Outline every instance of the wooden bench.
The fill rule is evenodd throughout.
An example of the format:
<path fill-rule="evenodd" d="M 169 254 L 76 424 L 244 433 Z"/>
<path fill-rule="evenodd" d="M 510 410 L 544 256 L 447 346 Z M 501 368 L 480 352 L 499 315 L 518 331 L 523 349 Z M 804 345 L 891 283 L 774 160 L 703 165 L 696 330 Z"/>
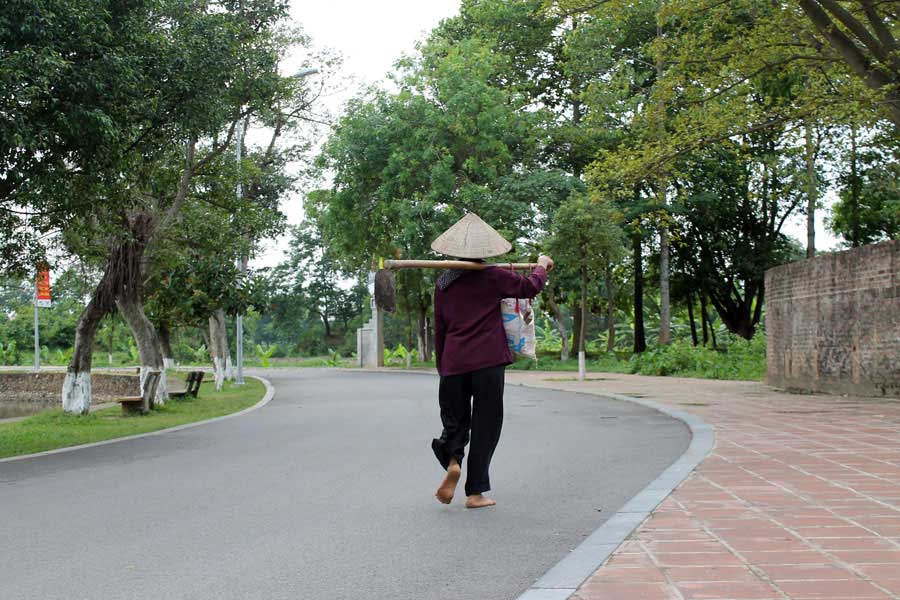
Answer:
<path fill-rule="evenodd" d="M 169 395 L 172 398 L 182 398 L 188 396 L 198 397 L 199 389 L 204 377 L 204 371 L 192 371 L 188 373 L 186 381 L 186 388 L 182 390 L 170 392 Z"/>
<path fill-rule="evenodd" d="M 161 376 L 161 371 L 149 371 L 143 387 L 143 394 L 139 396 L 130 396 L 116 399 L 121 404 L 124 414 L 147 414 L 151 407 L 158 387 Z"/>

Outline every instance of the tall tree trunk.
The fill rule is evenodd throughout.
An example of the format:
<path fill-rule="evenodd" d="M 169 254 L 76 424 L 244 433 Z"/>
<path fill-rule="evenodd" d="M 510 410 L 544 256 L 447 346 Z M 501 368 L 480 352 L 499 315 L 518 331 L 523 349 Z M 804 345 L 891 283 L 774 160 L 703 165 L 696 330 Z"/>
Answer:
<path fill-rule="evenodd" d="M 111 247 L 103 275 L 93 292 L 91 299 L 79 318 L 72 358 L 69 364 L 61 393 L 64 411 L 75 414 L 85 414 L 89 412 L 91 403 L 91 379 L 90 375 L 94 339 L 100 323 L 104 317 L 115 309 L 117 298 L 121 295 L 139 298 L 143 273 L 142 264 L 147 235 L 152 221 L 144 215 L 138 215 L 131 218 L 123 214 L 123 226 L 131 230 L 132 236 L 127 242 L 115 244 Z"/>
<path fill-rule="evenodd" d="M 426 351 L 427 341 L 426 343 L 427 332 L 426 311 L 421 306 L 418 308 L 417 321 L 417 351 L 421 360 L 426 361 Z"/>
<path fill-rule="evenodd" d="M 121 314 L 131 330 L 139 352 L 141 364 L 141 380 L 140 387 L 142 395 L 149 372 L 153 370 L 161 371 L 160 379 L 155 396 L 152 400 L 152 405 L 164 405 L 167 398 L 167 386 L 166 377 L 160 345 L 155 329 L 144 311 L 143 305 L 137 294 L 124 294 L 116 299 L 116 304 Z M 148 411 L 152 406 L 147 405 L 143 408 Z"/>
<path fill-rule="evenodd" d="M 607 292 L 607 322 L 608 326 L 607 345 L 606 349 L 607 353 L 614 351 L 615 347 L 616 330 L 615 323 L 615 296 L 616 294 L 615 285 L 612 273 L 612 265 L 608 263 L 605 272 L 605 281 Z"/>
<path fill-rule="evenodd" d="M 566 361 L 569 357 L 569 338 L 564 316 L 560 308 L 553 298 L 553 291 L 551 289 L 541 297 L 545 299 L 548 307 L 554 316 L 554 320 L 561 337 L 561 348 L 560 361 Z"/>
<path fill-rule="evenodd" d="M 670 293 L 670 282 L 669 259 L 670 251 L 667 225 L 663 225 L 659 231 L 660 245 L 660 311 L 659 344 L 664 345 L 671 343 L 671 330 L 670 326 L 671 318 Z"/>
<path fill-rule="evenodd" d="M 857 247 L 861 245 L 860 234 L 860 180 L 858 172 L 858 158 L 857 135 L 856 124 L 851 126 L 851 170 L 850 193 L 851 204 L 850 209 L 850 215 L 851 243 L 852 247 Z"/>
<path fill-rule="evenodd" d="M 91 300 L 81 313 L 76 329 L 73 355 L 68 366 L 62 389 L 62 404 L 65 412 L 75 414 L 88 414 L 91 404 L 91 373 L 93 344 L 96 332 L 103 318 L 110 311 L 95 291 L 94 295 Z M 98 288 L 103 285 L 102 281 Z"/>
<path fill-rule="evenodd" d="M 709 316 L 708 309 L 707 298 L 705 293 L 701 293 L 701 306 L 702 316 L 704 323 L 704 346 L 706 343 L 706 331 L 705 327 L 708 325 L 710 337 L 713 349 L 717 349 L 717 344 L 715 334 L 715 328 Z"/>
<path fill-rule="evenodd" d="M 425 360 L 426 362 L 431 360 L 434 353 L 434 327 L 432 318 L 426 315 L 425 348 L 425 353 L 426 355 Z"/>
<path fill-rule="evenodd" d="M 581 295 L 581 319 L 579 331 L 579 350 L 578 354 L 579 372 L 578 378 L 580 382 L 585 380 L 586 373 L 585 339 L 586 333 L 587 311 L 587 275 L 585 270 L 582 266 Z"/>
<path fill-rule="evenodd" d="M 644 324 L 643 305 L 643 289 L 644 285 L 643 272 L 642 240 L 639 232 L 635 232 L 632 236 L 632 242 L 634 269 L 634 344 L 633 351 L 640 354 L 646 350 L 646 337 Z"/>
<path fill-rule="evenodd" d="M 706 302 L 706 298 L 705 293 L 701 291 L 700 296 L 701 317 L 702 333 L 702 337 L 703 347 L 707 346 L 709 340 L 708 333 L 708 327 L 709 325 L 707 315 Z"/>
<path fill-rule="evenodd" d="M 212 342 L 209 333 L 208 329 L 204 327 L 199 327 L 200 333 L 202 337 L 205 346 L 210 357 L 212 358 L 213 354 L 212 353 Z"/>
<path fill-rule="evenodd" d="M 812 124 L 808 120 L 805 125 L 805 148 L 807 196 L 807 239 L 806 258 L 813 258 L 816 256 L 815 240 L 815 213 L 817 198 L 817 186 L 815 168 L 815 152 L 812 134 Z"/>
<path fill-rule="evenodd" d="M 227 350 L 226 331 L 226 326 L 223 310 L 219 309 L 210 314 L 209 321 L 210 355 L 213 359 L 215 387 L 217 391 L 222 389 L 226 376 L 226 354 Z"/>
<path fill-rule="evenodd" d="M 693 306 L 693 294 L 688 294 L 688 298 L 687 305 L 690 324 L 692 340 L 693 346 L 697 347 L 699 343 L 697 329 L 694 313 Z"/>
<path fill-rule="evenodd" d="M 108 337 L 108 364 L 111 368 L 113 364 L 114 342 L 114 334 L 115 320 L 110 318 Z"/>
<path fill-rule="evenodd" d="M 330 320 L 327 313 L 319 313 L 321 319 L 325 330 L 325 335 L 326 339 L 331 337 L 332 334 L 331 329 Z"/>
<path fill-rule="evenodd" d="M 669 235 L 667 217 L 667 184 L 665 174 L 661 172 L 658 174 L 657 189 L 657 201 L 660 207 L 662 218 L 659 234 L 660 248 L 660 321 L 658 343 L 666 346 L 671 340 L 670 269 L 669 271 L 670 254 Z M 666 135 L 665 129 L 666 107 L 661 98 L 658 105 L 657 128 L 658 141 L 662 142 Z M 662 53 L 657 58 L 656 69 L 657 82 L 663 79 L 665 65 Z M 662 22 L 659 15 L 657 15 L 657 39 L 662 41 L 663 33 Z M 663 7 L 660 2 L 659 11 Z"/>
<path fill-rule="evenodd" d="M 581 303 L 576 300 L 571 309 L 573 317 L 572 344 L 571 347 L 577 354 L 581 346 L 581 340 L 583 316 L 581 309 Z"/>
<path fill-rule="evenodd" d="M 173 353 L 171 346 L 171 332 L 166 322 L 161 321 L 157 329 L 158 337 L 160 344 L 160 350 L 163 357 L 163 364 L 166 369 L 173 368 L 175 367 Z"/>
<path fill-rule="evenodd" d="M 228 332 L 226 316 L 223 309 L 216 310 L 218 314 L 217 319 L 219 319 L 222 325 L 220 332 L 221 334 L 221 341 L 220 339 L 221 350 L 224 356 L 225 368 L 224 376 L 228 381 L 235 382 L 235 370 L 232 361 L 228 339 Z M 246 344 L 244 350 L 244 356 L 246 356 Z M 246 341 L 246 334 L 244 338 Z"/>

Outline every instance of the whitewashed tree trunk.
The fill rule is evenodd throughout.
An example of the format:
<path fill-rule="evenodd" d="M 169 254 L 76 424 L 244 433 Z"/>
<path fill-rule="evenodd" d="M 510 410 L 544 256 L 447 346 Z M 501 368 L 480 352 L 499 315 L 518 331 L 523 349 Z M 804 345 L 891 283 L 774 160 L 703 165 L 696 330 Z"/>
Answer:
<path fill-rule="evenodd" d="M 417 323 L 417 352 L 420 360 L 423 361 L 427 360 L 426 354 L 427 348 L 426 335 L 427 326 L 425 310 L 420 308 L 418 312 Z"/>
<path fill-rule="evenodd" d="M 225 358 L 225 365 L 224 369 L 225 373 L 225 377 L 230 381 L 235 382 L 235 371 L 230 354 L 227 354 Z"/>
<path fill-rule="evenodd" d="M 141 390 L 143 390 L 144 383 L 148 372 L 152 370 L 162 371 L 153 401 L 154 405 L 164 405 L 167 399 L 167 381 L 160 344 L 154 327 L 145 313 L 141 301 L 129 298 L 118 298 L 115 303 L 132 332 L 139 352 L 141 364 Z"/>
<path fill-rule="evenodd" d="M 578 354 L 578 366 L 579 370 L 578 379 L 580 381 L 584 381 L 586 377 L 586 361 L 585 354 L 584 350 L 580 350 Z"/>
<path fill-rule="evenodd" d="M 66 374 L 63 385 L 62 394 L 62 402 L 64 411 L 73 414 L 87 414 L 90 410 L 92 396 L 91 395 L 91 375 L 90 371 L 73 372 L 71 371 Z"/>
<path fill-rule="evenodd" d="M 224 311 L 220 310 L 215 311 L 209 318 L 210 340 L 210 354 L 213 359 L 215 387 L 217 391 L 222 389 L 227 373 L 226 373 L 230 359 L 227 352 L 227 339 L 225 329 Z"/>
<path fill-rule="evenodd" d="M 61 401 L 65 412 L 73 414 L 87 414 L 90 410 L 92 400 L 91 393 L 91 372 L 93 345 L 96 332 L 102 319 L 108 312 L 107 308 L 96 298 L 97 294 L 96 289 L 94 296 L 82 312 L 77 325 L 73 352 L 64 381 L 61 393 Z M 103 285 L 102 281 L 98 285 L 98 289 Z"/>
<path fill-rule="evenodd" d="M 215 387 L 218 392 L 223 388 L 225 377 L 225 367 L 223 359 L 217 356 L 213 358 L 214 368 L 214 377 Z"/>

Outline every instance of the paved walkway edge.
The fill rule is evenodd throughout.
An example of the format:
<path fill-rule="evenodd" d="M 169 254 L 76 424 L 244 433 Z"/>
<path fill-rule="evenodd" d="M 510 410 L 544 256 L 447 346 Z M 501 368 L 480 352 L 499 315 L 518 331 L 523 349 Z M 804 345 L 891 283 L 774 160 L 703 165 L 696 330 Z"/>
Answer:
<path fill-rule="evenodd" d="M 274 398 L 275 390 L 271 383 L 263 377 L 247 375 L 258 380 L 264 384 L 266 391 L 262 399 L 252 406 L 237 412 L 208 419 L 150 432 L 85 444 L 71 446 L 35 453 L 5 458 L 0 459 L 0 464 L 13 461 L 29 459 L 37 457 L 75 451 L 100 446 L 122 442 L 179 431 L 210 424 L 244 415 L 263 407 Z"/>
<path fill-rule="evenodd" d="M 591 576 L 664 499 L 670 495 L 706 457 L 712 450 L 715 444 L 715 433 L 713 428 L 700 418 L 684 411 L 676 410 L 656 402 L 614 394 L 594 394 L 601 396 L 642 405 L 668 415 L 685 423 L 693 436 L 686 452 L 588 537 L 568 555 L 548 571 L 527 590 L 516 600 L 567 600 Z M 538 389 L 548 389 L 541 386 L 521 385 Z"/>

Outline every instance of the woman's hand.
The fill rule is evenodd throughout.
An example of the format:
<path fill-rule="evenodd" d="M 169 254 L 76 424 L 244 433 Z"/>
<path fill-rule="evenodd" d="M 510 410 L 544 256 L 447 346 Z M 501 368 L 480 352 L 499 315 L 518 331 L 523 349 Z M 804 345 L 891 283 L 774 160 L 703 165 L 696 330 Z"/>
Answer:
<path fill-rule="evenodd" d="M 552 270 L 554 265 L 554 261 L 550 257 L 546 255 L 542 255 L 537 259 L 538 265 L 543 267 L 548 271 Z"/>

